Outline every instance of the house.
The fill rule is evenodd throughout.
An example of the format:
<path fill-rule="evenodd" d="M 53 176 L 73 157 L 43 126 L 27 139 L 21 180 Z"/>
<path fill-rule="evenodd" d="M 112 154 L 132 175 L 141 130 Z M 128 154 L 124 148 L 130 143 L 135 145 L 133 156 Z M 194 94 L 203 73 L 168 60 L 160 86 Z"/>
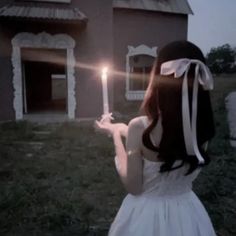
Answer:
<path fill-rule="evenodd" d="M 102 87 L 100 77 L 101 66 L 108 65 L 111 69 L 108 82 L 110 108 L 115 110 L 115 104 L 129 100 L 142 100 L 147 84 L 151 67 L 158 53 L 158 49 L 168 42 L 176 40 L 187 39 L 188 14 L 193 14 L 187 0 L 73 0 L 1 0 L 0 5 L 0 120 L 20 120 L 31 114 L 45 114 L 56 113 L 65 115 L 68 119 L 81 119 L 98 117 L 103 113 L 102 106 Z"/>

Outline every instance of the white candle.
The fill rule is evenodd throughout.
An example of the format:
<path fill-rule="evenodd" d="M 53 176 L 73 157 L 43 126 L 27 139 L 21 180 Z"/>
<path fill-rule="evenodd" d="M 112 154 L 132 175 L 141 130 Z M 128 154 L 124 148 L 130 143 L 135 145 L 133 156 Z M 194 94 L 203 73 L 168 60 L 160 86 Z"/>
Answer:
<path fill-rule="evenodd" d="M 108 69 L 109 68 L 105 67 L 102 70 L 101 78 L 102 80 L 103 99 L 103 114 L 109 114 L 109 109 L 108 98 L 108 94 L 107 79 L 107 75 Z"/>

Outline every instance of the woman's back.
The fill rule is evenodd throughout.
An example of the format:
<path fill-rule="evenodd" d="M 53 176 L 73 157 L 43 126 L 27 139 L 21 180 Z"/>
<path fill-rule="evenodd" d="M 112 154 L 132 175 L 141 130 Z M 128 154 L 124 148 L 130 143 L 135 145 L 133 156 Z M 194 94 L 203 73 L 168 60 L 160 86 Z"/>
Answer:
<path fill-rule="evenodd" d="M 195 171 L 188 175 L 184 175 L 188 170 L 188 166 L 186 165 L 182 167 L 176 169 L 169 172 L 159 173 L 160 167 L 163 163 L 161 162 L 154 162 L 144 159 L 143 168 L 143 194 L 147 194 L 152 195 L 157 197 L 161 196 L 166 198 L 175 196 L 176 195 L 180 195 L 192 191 L 192 183 L 198 175 L 200 171 L 200 169 L 195 170 Z M 179 165 L 181 161 L 176 161 L 175 166 Z"/>
<path fill-rule="evenodd" d="M 143 154 L 142 159 L 143 174 L 142 181 L 142 192 L 137 195 L 128 194 L 124 200 L 109 231 L 110 236 L 158 236 L 215 236 L 214 230 L 212 226 L 209 218 L 202 204 L 192 190 L 192 183 L 199 173 L 201 168 L 194 170 L 191 174 L 185 175 L 189 168 L 188 164 L 174 170 L 161 173 L 160 168 L 163 162 L 157 159 L 157 153 L 151 151 L 142 146 L 141 150 Z M 156 144 L 160 142 L 162 133 L 161 120 L 156 125 L 151 134 L 152 140 Z M 146 116 L 134 118 L 135 123 L 142 125 L 144 130 L 148 126 L 149 122 Z M 181 160 L 176 160 L 173 167 L 177 166 L 181 164 Z M 139 139 L 141 137 L 135 137 Z"/>
<path fill-rule="evenodd" d="M 188 175 L 185 175 L 189 169 L 189 165 L 187 164 L 181 167 L 176 169 L 169 172 L 160 173 L 160 167 L 163 163 L 162 161 L 158 160 L 158 156 L 156 152 L 153 152 L 144 146 L 142 147 L 143 157 L 143 193 L 156 196 L 165 196 L 165 197 L 182 194 L 191 191 L 192 187 L 192 183 L 199 173 L 200 169 L 195 170 L 194 172 Z M 153 142 L 157 147 L 161 139 L 162 132 L 161 119 L 160 119 L 151 134 L 151 138 Z M 138 118 L 135 118 L 141 120 L 136 122 L 142 122 L 144 130 L 149 125 L 149 121 L 146 116 L 142 116 Z M 182 161 L 177 159 L 173 167 L 180 165 Z"/>
<path fill-rule="evenodd" d="M 164 163 L 151 161 L 143 157 L 143 190 L 141 194 L 137 195 L 128 194 L 123 201 L 121 206 L 113 222 L 109 231 L 109 236 L 164 236 L 216 236 L 208 215 L 204 207 L 192 190 L 192 183 L 201 170 L 198 169 L 185 177 L 185 174 L 189 167 L 184 166 L 169 172 L 159 173 L 160 166 Z M 182 161 L 178 160 L 173 165 L 177 165 Z"/>

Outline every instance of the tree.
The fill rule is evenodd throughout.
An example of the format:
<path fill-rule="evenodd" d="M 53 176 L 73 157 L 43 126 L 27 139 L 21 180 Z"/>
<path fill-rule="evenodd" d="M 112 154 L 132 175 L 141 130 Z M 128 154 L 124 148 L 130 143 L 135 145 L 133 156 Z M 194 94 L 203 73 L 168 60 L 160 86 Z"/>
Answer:
<path fill-rule="evenodd" d="M 233 48 L 228 44 L 224 44 L 224 45 L 214 48 L 213 47 L 207 55 L 207 63 L 210 69 L 213 73 L 228 73 L 235 72 L 235 52 Z"/>

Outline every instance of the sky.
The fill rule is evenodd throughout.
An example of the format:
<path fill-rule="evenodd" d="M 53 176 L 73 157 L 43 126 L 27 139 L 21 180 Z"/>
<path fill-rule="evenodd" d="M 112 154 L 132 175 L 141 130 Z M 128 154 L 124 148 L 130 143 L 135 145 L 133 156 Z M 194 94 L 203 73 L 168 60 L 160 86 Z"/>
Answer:
<path fill-rule="evenodd" d="M 231 45 L 232 47 L 236 47 L 236 0 L 188 0 L 192 10 L 193 10 L 194 14 L 189 16 L 188 31 L 188 40 L 194 43 L 201 48 L 204 54 L 210 51 L 210 48 L 220 46 L 227 43 Z"/>

